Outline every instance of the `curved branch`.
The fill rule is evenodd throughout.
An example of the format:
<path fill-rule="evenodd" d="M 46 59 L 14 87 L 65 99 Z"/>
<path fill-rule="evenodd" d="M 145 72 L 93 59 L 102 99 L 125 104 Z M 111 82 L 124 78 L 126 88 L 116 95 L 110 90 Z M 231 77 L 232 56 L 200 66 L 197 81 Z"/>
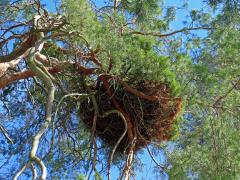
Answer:
<path fill-rule="evenodd" d="M 55 87 L 52 80 L 50 75 L 46 69 L 46 68 L 41 66 L 37 63 L 35 58 L 35 54 L 41 51 L 43 47 L 45 39 L 43 33 L 39 33 L 38 36 L 40 38 L 36 43 L 36 45 L 32 48 L 31 49 L 29 55 L 28 65 L 33 72 L 41 79 L 46 87 L 47 87 L 48 95 L 46 107 L 46 116 L 44 124 L 42 125 L 37 133 L 33 138 L 32 147 L 29 157 L 30 158 L 30 162 L 33 161 L 39 166 L 41 170 L 41 174 L 40 178 L 41 180 L 45 180 L 47 176 L 47 169 L 45 165 L 41 159 L 36 155 L 39 145 L 41 139 L 43 135 L 46 131 L 51 121 L 52 116 L 53 100 L 54 102 Z M 34 19 L 34 25 L 38 25 L 38 20 L 42 17 L 37 15 Z M 20 171 L 19 175 L 26 169 L 22 167 L 22 171 Z"/>
<path fill-rule="evenodd" d="M 116 100 L 114 96 L 111 88 L 108 81 L 107 81 L 109 76 L 105 74 L 103 74 L 99 76 L 99 80 L 101 80 L 102 81 L 105 88 L 108 94 L 108 95 L 111 99 L 111 101 L 117 110 L 121 112 L 124 116 L 127 122 L 128 126 L 127 125 L 128 131 L 128 133 L 129 139 L 133 139 L 133 133 L 132 128 L 133 126 L 131 120 L 129 116 L 121 107 Z"/>
<path fill-rule="evenodd" d="M 110 179 L 110 168 L 113 158 L 115 152 L 120 143 L 126 134 L 127 132 L 128 127 L 127 120 L 126 121 L 125 117 L 122 112 L 121 112 L 117 110 L 111 110 L 106 112 L 101 116 L 99 116 L 103 118 L 108 116 L 112 114 L 118 114 L 122 119 L 124 123 L 124 127 L 125 127 L 124 131 L 114 146 L 114 148 L 113 148 L 108 161 L 108 179 Z"/>
<path fill-rule="evenodd" d="M 18 37 L 18 39 L 26 37 L 28 34 L 14 34 L 12 35 L 7 38 L 5 38 L 1 41 L 0 42 L 0 47 L 1 47 L 8 42 L 14 39 L 17 39 Z"/>
<path fill-rule="evenodd" d="M 56 120 L 56 119 L 58 112 L 60 106 L 64 99 L 68 97 L 75 96 L 80 96 L 82 98 L 87 98 L 93 95 L 91 94 L 86 94 L 76 93 L 72 93 L 70 94 L 64 95 L 60 100 L 57 106 L 54 116 L 54 120 Z"/>
<path fill-rule="evenodd" d="M 39 34 L 42 39 L 39 40 L 36 44 L 30 51 L 29 57 L 28 64 L 31 70 L 42 80 L 48 91 L 48 95 L 46 107 L 46 116 L 44 124 L 41 127 L 37 134 L 34 136 L 32 144 L 32 148 L 30 154 L 30 160 L 31 160 L 38 164 L 41 169 L 42 174 L 41 175 L 41 180 L 45 180 L 47 176 L 47 170 L 45 165 L 41 159 L 36 156 L 36 155 L 39 145 L 41 138 L 48 128 L 49 125 L 51 121 L 52 116 L 53 100 L 54 102 L 55 87 L 49 74 L 45 73 L 44 68 L 44 67 L 39 66 L 35 61 L 35 55 L 36 53 L 41 51 L 43 47 L 44 41 L 44 37 L 42 32 L 41 34 Z M 36 22 L 38 18 L 36 15 Z"/>
<path fill-rule="evenodd" d="M 28 25 L 26 24 L 30 22 L 25 22 L 27 23 L 22 23 L 16 24 L 7 28 L 4 28 L 4 31 L 1 35 L 1 37 L 4 37 L 9 31 L 10 33 L 10 30 L 23 26 L 24 26 Z M 3 30 L 2 27 L 1 30 Z M 1 43 L 0 42 L 0 44 L 1 44 Z"/>
<path fill-rule="evenodd" d="M 153 156 L 153 155 L 148 146 L 147 144 L 146 146 L 147 150 L 150 156 L 153 161 L 161 170 L 166 168 L 163 167 L 165 166 L 160 165 Z"/>

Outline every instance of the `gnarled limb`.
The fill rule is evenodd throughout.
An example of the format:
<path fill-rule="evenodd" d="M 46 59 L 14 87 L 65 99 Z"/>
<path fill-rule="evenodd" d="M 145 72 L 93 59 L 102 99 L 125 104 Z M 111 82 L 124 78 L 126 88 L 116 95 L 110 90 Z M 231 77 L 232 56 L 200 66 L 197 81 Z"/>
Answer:
<path fill-rule="evenodd" d="M 27 52 L 29 49 L 30 48 L 37 42 L 37 36 L 34 32 L 33 34 L 30 34 L 28 38 L 18 47 L 20 48 L 18 48 L 9 54 L 4 56 L 0 56 L 0 63 L 3 62 L 8 62 L 18 58 Z"/>
<path fill-rule="evenodd" d="M 36 76 L 36 74 L 31 70 L 27 70 L 27 71 L 12 73 L 14 74 L 10 74 L 0 78 L 0 89 L 2 89 L 7 86 L 19 80 L 24 79 L 25 79 Z M 57 73 L 61 71 L 59 68 L 55 67 L 51 68 L 48 68 L 49 73 L 53 74 Z"/>
<path fill-rule="evenodd" d="M 48 127 L 51 121 L 52 112 L 53 104 L 54 99 L 55 87 L 50 76 L 46 73 L 44 71 L 41 66 L 40 68 L 36 62 L 35 64 L 35 53 L 39 51 L 40 51 L 43 46 L 42 42 L 37 48 L 32 48 L 30 53 L 30 57 L 28 63 L 29 66 L 34 73 L 42 80 L 44 84 L 47 88 L 48 92 L 48 98 L 46 106 L 46 116 L 44 124 L 41 127 L 37 134 L 34 136 L 32 145 L 32 149 L 30 153 L 30 159 L 40 166 L 42 174 L 41 174 L 40 178 L 44 180 L 46 179 L 47 175 L 47 171 L 46 167 L 41 159 L 36 156 L 40 140 L 43 134 L 44 134 Z"/>
<path fill-rule="evenodd" d="M 88 75 L 94 74 L 95 72 L 98 68 L 86 68 L 78 63 L 73 63 L 69 62 L 65 61 L 67 62 L 59 62 L 54 64 L 54 67 L 52 67 L 46 68 L 49 73 L 52 74 L 58 73 L 63 71 L 67 68 L 65 67 L 71 67 L 71 66 L 76 69 L 77 72 L 81 74 Z M 14 74 L 8 74 L 0 78 L 0 89 L 1 89 L 16 81 L 23 79 L 25 79 L 36 76 L 36 74 L 31 70 L 27 70 L 27 71 L 12 73 Z M 44 63 L 49 63 L 46 57 L 46 56 L 43 55 L 39 56 L 39 54 L 36 54 L 36 59 Z M 1 62 L 0 65 L 1 67 Z"/>
<path fill-rule="evenodd" d="M 39 166 L 41 170 L 41 174 L 40 178 L 41 180 L 45 180 L 47 176 L 47 169 L 45 165 L 42 160 L 38 157 L 36 155 L 41 138 L 46 131 L 51 121 L 52 112 L 53 104 L 54 99 L 55 87 L 51 78 L 47 72 L 46 74 L 44 67 L 38 66 L 40 65 L 36 63 L 35 55 L 36 53 L 41 51 L 43 47 L 45 39 L 43 33 L 39 33 L 38 36 L 39 40 L 37 41 L 35 46 L 30 50 L 28 64 L 30 68 L 43 82 L 47 89 L 48 93 L 48 97 L 46 107 L 46 116 L 44 124 L 42 125 L 36 135 L 34 136 L 32 144 L 32 148 L 29 157 L 31 162 L 32 161 L 33 161 Z M 35 25 L 37 25 L 38 21 L 41 17 L 37 16 L 35 18 Z M 22 171 L 18 171 L 20 172 L 20 174 L 26 169 L 24 168 L 23 167 Z"/>

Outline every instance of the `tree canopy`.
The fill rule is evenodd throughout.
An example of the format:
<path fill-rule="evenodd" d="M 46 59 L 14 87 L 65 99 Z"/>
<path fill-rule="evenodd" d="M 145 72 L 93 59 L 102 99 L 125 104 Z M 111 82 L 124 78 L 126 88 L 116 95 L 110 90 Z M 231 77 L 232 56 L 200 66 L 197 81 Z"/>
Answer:
<path fill-rule="evenodd" d="M 114 0 L 101 2 L 96 0 L 67 0 L 55 1 L 54 11 L 49 10 L 50 5 L 39 0 L 5 0 L 0 2 L 0 94 L 0 179 L 29 179 L 94 179 L 111 178 L 113 167 L 117 169 L 119 179 L 132 179 L 144 166 L 140 155 L 148 156 L 154 163 L 153 174 L 162 179 L 240 179 L 239 131 L 240 127 L 240 73 L 240 0 L 208 0 L 201 2 L 202 7 L 191 9 L 192 1 L 182 1 L 176 5 L 167 4 L 162 0 Z M 172 24 L 176 22 L 182 25 L 178 28 Z M 164 161 L 158 162 L 159 157 L 164 157 Z M 184 19 L 179 18 L 184 13 Z"/>

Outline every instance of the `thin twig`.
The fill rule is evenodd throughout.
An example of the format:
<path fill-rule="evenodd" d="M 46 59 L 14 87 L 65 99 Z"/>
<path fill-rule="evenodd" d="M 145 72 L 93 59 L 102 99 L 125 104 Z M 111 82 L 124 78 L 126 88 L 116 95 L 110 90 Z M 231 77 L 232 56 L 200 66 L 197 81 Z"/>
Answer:
<path fill-rule="evenodd" d="M 13 144 L 13 142 L 11 138 L 9 136 L 7 132 L 4 127 L 0 124 L 0 130 L 9 143 Z"/>
<path fill-rule="evenodd" d="M 79 96 L 81 98 L 87 98 L 91 96 L 92 96 L 92 94 L 88 94 L 74 93 L 69 93 L 71 94 L 67 94 L 62 97 L 59 102 L 56 108 L 55 115 L 54 113 L 54 118 L 52 124 L 53 122 L 52 127 L 52 131 L 53 131 L 52 133 L 51 144 L 54 144 L 54 136 L 55 132 L 54 123 L 56 121 L 58 112 L 59 110 L 60 105 L 62 104 L 63 100 L 69 97 L 75 96 Z M 50 150 L 48 151 L 51 151 L 51 147 Z"/>
<path fill-rule="evenodd" d="M 155 159 L 153 156 L 153 155 L 148 146 L 147 144 L 146 146 L 147 150 L 150 156 L 153 161 L 159 168 L 164 169 L 164 166 L 160 165 Z"/>

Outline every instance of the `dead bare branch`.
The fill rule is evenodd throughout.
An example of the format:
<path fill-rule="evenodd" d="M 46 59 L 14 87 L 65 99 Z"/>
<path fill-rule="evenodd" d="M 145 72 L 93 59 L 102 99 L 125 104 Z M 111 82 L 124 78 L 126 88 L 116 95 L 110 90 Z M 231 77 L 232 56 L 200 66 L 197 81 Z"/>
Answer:
<path fill-rule="evenodd" d="M 32 172 L 33 177 L 31 178 L 34 180 L 36 180 L 38 175 L 37 176 L 37 171 L 33 164 L 32 165 L 31 163 L 30 168 Z"/>
<path fill-rule="evenodd" d="M 147 144 L 146 146 L 147 150 L 151 158 L 156 165 L 162 170 L 166 169 L 165 168 L 165 167 L 159 164 L 154 157 Z"/>
<path fill-rule="evenodd" d="M 0 130 L 4 136 L 10 144 L 13 144 L 13 142 L 11 138 L 9 136 L 5 128 L 0 124 Z"/>
<path fill-rule="evenodd" d="M 124 131 L 114 146 L 111 153 L 109 157 L 108 164 L 108 179 L 110 180 L 110 169 L 112 162 L 114 154 L 117 148 L 124 137 L 126 135 L 128 127 L 127 122 L 124 115 L 119 111 L 117 110 L 111 110 L 104 113 L 104 114 L 99 117 L 102 117 L 103 118 L 108 116 L 112 114 L 117 114 L 122 118 L 124 125 L 125 128 Z"/>

